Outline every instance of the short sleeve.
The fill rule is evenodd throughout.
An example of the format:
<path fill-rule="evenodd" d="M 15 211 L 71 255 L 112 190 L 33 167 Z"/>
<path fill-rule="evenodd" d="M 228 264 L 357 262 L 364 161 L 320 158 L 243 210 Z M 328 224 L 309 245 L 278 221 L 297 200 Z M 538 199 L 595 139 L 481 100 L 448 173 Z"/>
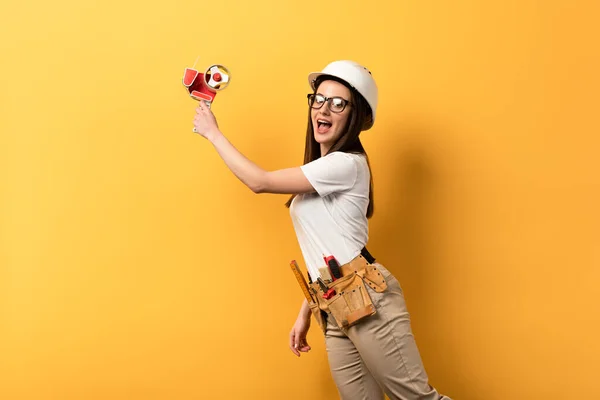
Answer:
<path fill-rule="evenodd" d="M 304 165 L 300 167 L 306 177 L 320 196 L 324 197 L 335 192 L 339 192 L 347 190 L 353 187 L 356 181 L 358 173 L 358 169 L 355 161 L 352 155 L 342 152 L 334 152 Z"/>

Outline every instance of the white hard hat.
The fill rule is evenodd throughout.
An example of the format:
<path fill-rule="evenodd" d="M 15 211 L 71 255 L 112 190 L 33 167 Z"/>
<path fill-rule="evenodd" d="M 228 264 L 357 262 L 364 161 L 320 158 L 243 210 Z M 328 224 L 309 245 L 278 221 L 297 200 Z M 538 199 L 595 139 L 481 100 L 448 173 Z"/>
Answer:
<path fill-rule="evenodd" d="M 315 90 L 316 79 L 322 75 L 330 75 L 342 79 L 359 92 L 365 98 L 371 109 L 372 113 L 372 121 L 364 129 L 366 130 L 371 128 L 375 120 L 376 111 L 378 100 L 378 89 L 375 81 L 367 68 L 353 61 L 347 60 L 340 60 L 329 63 L 321 72 L 313 72 L 309 74 L 308 78 L 311 88 Z"/>

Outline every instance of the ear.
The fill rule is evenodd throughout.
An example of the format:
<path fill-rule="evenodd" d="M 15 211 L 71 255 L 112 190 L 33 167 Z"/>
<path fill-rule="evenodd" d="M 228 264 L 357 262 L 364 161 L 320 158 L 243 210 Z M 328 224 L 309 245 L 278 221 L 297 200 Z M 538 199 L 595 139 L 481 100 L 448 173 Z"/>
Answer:
<path fill-rule="evenodd" d="M 369 111 L 365 118 L 363 125 L 362 130 L 366 130 L 370 128 L 373 124 L 372 124 L 373 122 L 372 113 Z"/>

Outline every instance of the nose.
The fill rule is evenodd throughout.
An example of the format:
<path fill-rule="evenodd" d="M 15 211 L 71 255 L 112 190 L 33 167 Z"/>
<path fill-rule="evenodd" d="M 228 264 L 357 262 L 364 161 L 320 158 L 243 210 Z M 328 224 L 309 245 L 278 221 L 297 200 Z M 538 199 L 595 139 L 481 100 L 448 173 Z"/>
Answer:
<path fill-rule="evenodd" d="M 330 102 L 328 99 L 319 110 L 320 113 L 324 115 L 329 115 L 330 113 L 329 104 L 330 106 Z"/>

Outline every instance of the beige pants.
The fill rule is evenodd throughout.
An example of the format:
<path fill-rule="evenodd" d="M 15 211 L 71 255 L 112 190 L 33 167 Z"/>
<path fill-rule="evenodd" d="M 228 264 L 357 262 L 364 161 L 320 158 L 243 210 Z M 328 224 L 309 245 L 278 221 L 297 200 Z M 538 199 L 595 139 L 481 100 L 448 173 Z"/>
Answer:
<path fill-rule="evenodd" d="M 374 263 L 386 279 L 388 286 L 386 291 L 377 293 L 368 287 L 368 291 L 378 312 L 348 329 L 340 329 L 333 318 L 327 318 L 326 346 L 332 375 L 342 400 L 382 400 L 385 393 L 392 400 L 450 400 L 450 398 L 442 395 L 429 385 L 427 375 L 411 330 L 410 321 L 401 287 L 397 279 L 380 264 Z"/>

